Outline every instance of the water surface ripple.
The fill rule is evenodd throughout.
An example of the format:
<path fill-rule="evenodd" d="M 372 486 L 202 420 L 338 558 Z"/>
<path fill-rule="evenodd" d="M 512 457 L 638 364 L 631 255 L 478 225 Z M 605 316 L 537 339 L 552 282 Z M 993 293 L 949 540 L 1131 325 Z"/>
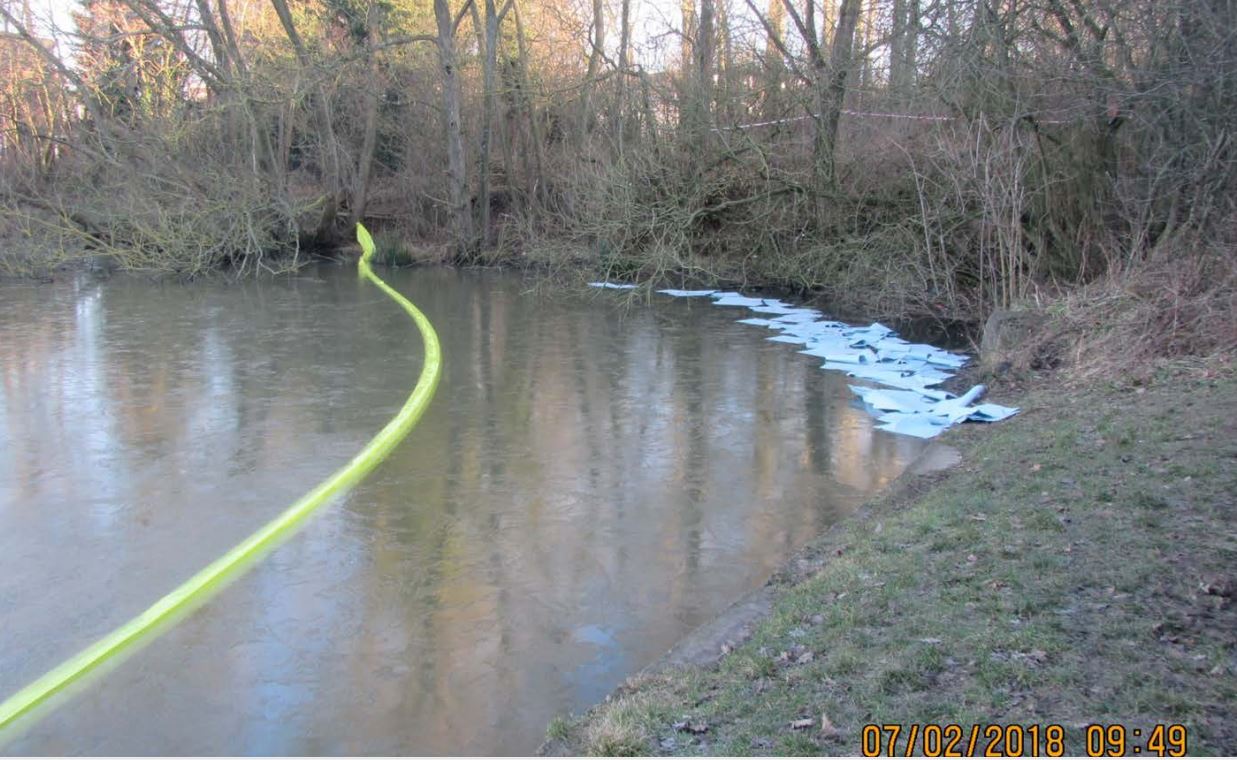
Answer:
<path fill-rule="evenodd" d="M 881 431 L 849 398 L 845 380 L 706 304 L 669 298 L 627 310 L 611 294 L 553 297 L 534 292 L 516 275 L 441 269 L 383 273 L 426 312 L 441 335 L 446 361 L 438 396 L 414 433 L 359 487 L 325 508 L 302 531 L 202 608 L 126 661 L 93 679 L 1 749 L 16 754 L 505 754 L 533 752 L 554 714 L 585 708 L 769 575 L 789 554 L 895 477 L 925 444 Z M 5 697 L 136 613 L 247 535 L 355 453 L 398 407 L 419 372 L 420 341 L 401 313 L 350 268 L 323 266 L 302 276 L 260 282 L 172 284 L 120 277 L 104 283 L 0 284 L 0 691 Z"/>

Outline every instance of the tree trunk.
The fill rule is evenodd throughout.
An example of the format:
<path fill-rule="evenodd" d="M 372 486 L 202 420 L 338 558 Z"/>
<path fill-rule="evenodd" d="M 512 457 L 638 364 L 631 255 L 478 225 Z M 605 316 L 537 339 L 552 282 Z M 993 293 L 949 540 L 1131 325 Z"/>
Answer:
<path fill-rule="evenodd" d="M 615 128 L 619 155 L 623 153 L 625 146 L 625 140 L 628 132 L 627 79 L 629 75 L 630 35 L 630 0 L 622 0 L 621 4 L 620 25 L 620 43 L 617 79 L 617 94 L 614 114 Z"/>
<path fill-rule="evenodd" d="M 593 0 L 593 33 L 582 97 L 578 128 L 579 143 L 583 145 L 585 138 L 591 130 L 591 124 L 594 118 L 592 110 L 594 89 L 601 65 L 605 41 L 604 0 Z"/>
<path fill-rule="evenodd" d="M 782 50 L 782 40 L 785 34 L 785 10 L 782 0 L 768 0 L 765 24 L 766 28 L 765 54 L 768 77 L 766 90 L 762 103 L 761 113 L 767 120 L 781 113 L 781 97 L 786 65 Z"/>
<path fill-rule="evenodd" d="M 475 238 L 468 196 L 463 129 L 461 118 L 461 89 L 457 67 L 454 40 L 456 24 L 452 16 L 447 0 L 434 0 L 434 8 L 437 27 L 437 44 L 440 66 L 443 78 L 443 105 L 448 161 L 448 192 L 455 235 L 456 255 L 461 258 L 469 258 L 475 250 Z"/>
<path fill-rule="evenodd" d="M 861 0 L 842 0 L 834 35 L 827 75 L 825 71 L 818 69 L 815 85 L 818 115 L 814 143 L 814 162 L 817 190 L 823 193 L 830 193 L 836 189 L 835 151 L 840 119 L 853 57 L 854 36 L 861 8 Z"/>
<path fill-rule="evenodd" d="M 479 186 L 478 190 L 479 242 L 482 250 L 490 244 L 490 190 L 491 156 L 495 103 L 495 87 L 499 26 L 509 5 L 499 12 L 494 0 L 485 0 L 485 42 L 483 64 L 483 111 L 479 152 Z"/>
<path fill-rule="evenodd" d="M 354 229 L 357 223 L 362 221 L 366 207 L 376 143 L 380 90 L 383 86 L 374 61 L 372 59 L 372 49 L 367 41 L 367 57 L 371 57 L 368 68 L 372 74 L 364 85 L 364 122 L 361 152 L 358 158 L 357 178 L 353 193 L 349 223 L 349 229 Z"/>
<path fill-rule="evenodd" d="M 876 33 L 875 4 L 869 4 L 866 10 L 861 6 L 857 27 L 856 36 L 859 42 L 861 50 L 866 51 L 872 49 Z M 857 97 L 861 100 L 865 94 L 873 89 L 875 73 L 872 64 L 871 57 L 865 54 L 861 57 L 856 56 L 856 66 L 857 70 L 851 78 L 851 87 L 858 90 Z"/>
<path fill-rule="evenodd" d="M 917 77 L 918 55 L 920 27 L 920 0 L 907 0 L 907 20 L 904 46 L 905 80 L 904 85 L 908 98 L 912 93 Z"/>
<path fill-rule="evenodd" d="M 529 137 L 532 144 L 534 165 L 533 170 L 526 178 L 529 196 L 534 197 L 543 208 L 547 199 L 543 180 L 545 163 L 544 144 L 540 123 L 533 104 L 527 67 L 528 54 L 525 33 L 519 7 L 519 1 L 515 0 L 513 4 L 517 38 L 517 50 L 519 58 L 519 77 L 524 106 L 529 125 Z"/>
<path fill-rule="evenodd" d="M 918 42 L 919 0 L 894 0 L 892 12 L 892 26 L 890 42 L 890 71 L 889 88 L 900 101 L 910 94 L 913 85 Z"/>
<path fill-rule="evenodd" d="M 680 57 L 681 73 L 686 80 L 694 56 L 692 47 L 695 41 L 697 22 L 695 0 L 680 0 L 680 9 L 682 27 Z"/>
<path fill-rule="evenodd" d="M 715 7 L 714 0 L 700 0 L 699 26 L 695 48 L 696 58 L 697 91 L 695 95 L 698 138 L 701 145 L 707 144 L 711 119 L 714 83 L 715 39 L 714 21 L 715 17 Z"/>
<path fill-rule="evenodd" d="M 224 37 L 215 20 L 214 14 L 210 8 L 208 0 L 195 0 L 201 23 L 205 31 L 217 64 L 221 71 L 231 79 L 230 73 L 232 68 L 229 51 L 224 42 Z"/>

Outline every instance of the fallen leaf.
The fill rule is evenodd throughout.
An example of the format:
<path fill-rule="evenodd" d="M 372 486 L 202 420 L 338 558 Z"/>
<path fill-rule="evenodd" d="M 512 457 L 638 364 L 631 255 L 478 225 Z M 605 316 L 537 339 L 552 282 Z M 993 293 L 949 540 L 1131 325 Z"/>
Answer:
<path fill-rule="evenodd" d="M 793 730 L 803 730 L 811 728 L 817 724 L 814 718 L 806 718 L 795 720 L 789 723 L 789 727 Z"/>
<path fill-rule="evenodd" d="M 840 733 L 836 726 L 832 723 L 827 714 L 822 713 L 821 718 L 821 735 L 827 737 L 833 737 L 839 735 Z"/>
<path fill-rule="evenodd" d="M 798 656 L 795 663 L 802 665 L 810 662 L 814 659 L 814 655 L 812 651 L 808 651 Z"/>

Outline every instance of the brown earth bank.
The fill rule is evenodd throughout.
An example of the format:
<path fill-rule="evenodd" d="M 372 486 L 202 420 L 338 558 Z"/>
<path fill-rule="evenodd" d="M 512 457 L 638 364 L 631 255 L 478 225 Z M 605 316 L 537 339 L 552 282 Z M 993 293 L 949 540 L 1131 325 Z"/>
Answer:
<path fill-rule="evenodd" d="M 946 472 L 907 475 L 853 517 L 816 540 L 763 589 L 771 611 L 717 648 L 715 662 L 651 670 L 634 677 L 584 716 L 564 716 L 550 725 L 543 754 L 811 754 L 859 754 L 866 724 L 902 724 L 897 751 L 904 753 L 912 724 L 1040 726 L 1039 753 L 1043 753 L 1047 725 L 1060 725 L 1065 754 L 1086 754 L 1088 724 L 1128 726 L 1126 753 L 1147 753 L 1147 737 L 1156 725 L 1184 724 L 1189 754 L 1237 752 L 1237 729 L 1231 719 L 1237 699 L 1237 536 L 1232 528 L 1237 490 L 1237 383 L 1229 360 L 1190 363 L 1155 362 L 1141 375 L 1100 382 L 1090 372 L 1031 376 L 997 385 L 997 399 L 1022 406 L 1022 414 L 998 425 L 963 425 L 944 434 L 942 442 L 962 450 L 962 464 Z"/>

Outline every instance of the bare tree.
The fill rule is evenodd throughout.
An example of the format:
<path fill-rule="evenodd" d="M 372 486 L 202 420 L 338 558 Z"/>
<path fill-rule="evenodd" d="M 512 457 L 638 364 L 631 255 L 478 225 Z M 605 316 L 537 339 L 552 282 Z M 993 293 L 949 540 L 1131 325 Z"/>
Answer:
<path fill-rule="evenodd" d="M 545 152 L 545 142 L 541 122 L 533 103 L 528 71 L 528 47 L 519 2 L 513 0 L 512 7 L 516 30 L 517 52 L 517 87 L 512 91 L 519 94 L 518 103 L 522 106 L 528 129 L 528 141 L 531 145 L 531 151 L 525 151 L 525 156 L 531 159 L 531 164 L 526 171 L 526 193 L 543 207 L 545 203 L 545 191 L 544 168 L 546 163 Z"/>
<path fill-rule="evenodd" d="M 889 40 L 889 85 L 891 91 L 903 98 L 910 94 L 914 81 L 917 59 L 920 5 L 918 0 L 893 0 L 892 9 L 891 28 Z"/>
<path fill-rule="evenodd" d="M 448 195 L 455 232 L 456 256 L 470 257 L 477 246 L 468 193 L 463 125 L 461 119 L 461 87 L 455 47 L 455 36 L 461 22 L 473 0 L 467 0 L 453 16 L 447 0 L 434 0 L 434 12 L 437 28 L 436 42 L 442 81 L 444 123 L 448 162 Z"/>
<path fill-rule="evenodd" d="M 594 121 L 593 108 L 593 95 L 600 72 L 604 55 L 605 35 L 605 15 L 604 0 L 592 0 L 592 32 L 587 69 L 582 87 L 581 108 L 578 121 L 579 140 L 582 144 Z"/>
<path fill-rule="evenodd" d="M 793 71 L 809 87 L 812 94 L 809 113 L 815 125 L 813 143 L 813 163 L 816 189 L 823 196 L 832 193 L 836 188 L 835 158 L 834 154 L 847 85 L 853 62 L 855 32 L 861 8 L 861 0 L 842 0 L 830 45 L 823 40 L 816 21 L 814 1 L 807 3 L 802 15 L 791 0 L 782 0 L 783 7 L 798 33 L 805 49 L 805 64 L 793 64 Z M 760 18 L 769 40 L 789 63 L 795 60 L 784 39 L 752 0 L 746 0 L 749 7 Z"/>
<path fill-rule="evenodd" d="M 490 232 L 490 214 L 491 146 L 495 115 L 496 89 L 496 74 L 499 34 L 499 27 L 512 7 L 513 0 L 506 0 L 500 10 L 494 0 L 485 0 L 485 41 L 483 71 L 483 110 L 480 143 L 478 199 L 480 241 L 483 248 L 489 246 Z"/>
<path fill-rule="evenodd" d="M 714 66 L 716 55 L 716 41 L 714 24 L 715 18 L 715 0 L 700 0 L 700 11 L 695 50 L 696 86 L 697 90 L 695 94 L 697 114 L 701 139 L 708 135 L 708 124 L 712 110 L 714 82 Z"/>
<path fill-rule="evenodd" d="M 315 88 L 314 105 L 325 189 L 319 221 L 313 236 L 321 245 L 331 245 L 338 240 L 337 218 L 344 192 L 340 150 L 334 127 L 330 101 L 324 88 L 320 85 Z M 312 71 L 313 63 L 308 51 L 296 28 L 286 0 L 271 0 L 280 22 L 301 66 L 307 71 Z"/>
<path fill-rule="evenodd" d="M 614 113 L 616 139 L 619 153 L 623 153 L 628 132 L 628 118 L 629 114 L 627 92 L 627 82 L 630 75 L 631 31 L 630 16 L 631 0 L 621 0 L 620 21 L 620 38 L 618 62 L 618 70 L 616 78 L 617 95 L 615 100 Z"/>

